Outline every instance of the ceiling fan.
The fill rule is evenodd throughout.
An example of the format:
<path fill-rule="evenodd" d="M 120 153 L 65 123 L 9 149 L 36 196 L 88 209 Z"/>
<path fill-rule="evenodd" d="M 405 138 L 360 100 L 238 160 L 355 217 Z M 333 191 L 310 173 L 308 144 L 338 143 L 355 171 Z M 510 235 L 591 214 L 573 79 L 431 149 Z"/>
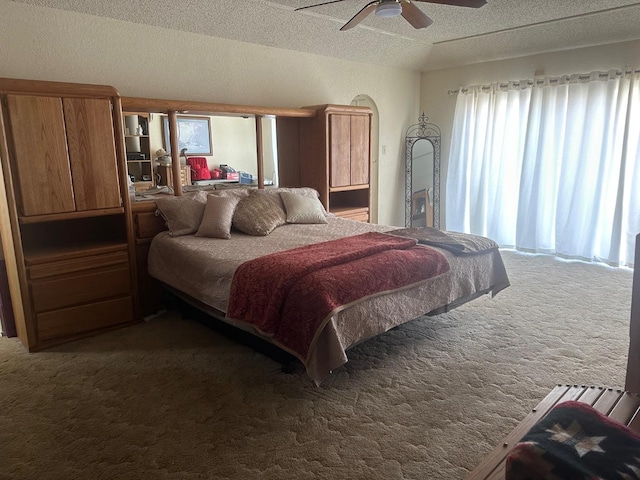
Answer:
<path fill-rule="evenodd" d="M 401 15 L 416 29 L 426 28 L 434 22 L 418 8 L 413 2 L 433 3 L 447 5 L 479 8 L 486 4 L 486 0 L 374 0 L 367 4 L 340 29 L 342 31 L 350 29 L 357 25 L 372 12 L 381 17 L 391 17 Z M 327 2 L 296 8 L 294 11 L 345 1 L 346 0 L 332 0 Z"/>

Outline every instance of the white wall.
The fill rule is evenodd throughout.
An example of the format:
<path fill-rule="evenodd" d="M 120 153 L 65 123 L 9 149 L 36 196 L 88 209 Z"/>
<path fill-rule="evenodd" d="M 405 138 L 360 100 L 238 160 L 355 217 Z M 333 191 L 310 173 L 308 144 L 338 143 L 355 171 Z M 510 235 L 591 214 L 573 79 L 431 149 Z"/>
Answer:
<path fill-rule="evenodd" d="M 554 76 L 575 73 L 584 73 L 596 70 L 622 69 L 626 66 L 640 67 L 640 41 L 627 42 L 530 56 L 507 60 L 478 64 L 423 73 L 421 81 L 421 111 L 425 112 L 431 122 L 437 124 L 441 129 L 442 136 L 441 189 L 441 227 L 446 228 L 445 221 L 446 175 L 448 163 L 456 99 L 456 95 L 449 95 L 447 91 L 470 85 L 487 84 L 492 82 L 533 78 L 536 71 L 546 76 Z"/>
<path fill-rule="evenodd" d="M 348 104 L 359 94 L 366 94 L 376 102 L 380 116 L 380 146 L 386 146 L 386 154 L 380 156 L 380 202 L 379 223 L 403 225 L 403 139 L 406 128 L 416 120 L 418 114 L 420 79 L 419 73 L 340 60 L 160 28 L 0 0 L 0 76 L 4 77 L 113 85 L 124 96 L 144 97 L 281 107 L 297 107 L 327 103 Z"/>

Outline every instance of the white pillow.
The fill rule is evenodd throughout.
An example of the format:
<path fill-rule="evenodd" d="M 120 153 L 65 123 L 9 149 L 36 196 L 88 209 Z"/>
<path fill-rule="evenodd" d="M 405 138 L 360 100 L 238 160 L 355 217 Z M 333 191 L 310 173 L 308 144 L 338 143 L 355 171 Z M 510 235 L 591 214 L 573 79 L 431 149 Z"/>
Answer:
<path fill-rule="evenodd" d="M 273 193 L 281 193 L 285 192 L 290 193 L 295 193 L 307 197 L 318 199 L 320 195 L 318 191 L 311 187 L 273 187 L 275 188 L 268 187 L 270 188 L 265 188 L 264 192 Z M 329 215 L 327 211 L 325 210 L 324 206 L 321 202 L 320 204 L 325 215 Z"/>
<path fill-rule="evenodd" d="M 280 195 L 285 207 L 287 223 L 307 224 L 314 224 L 327 223 L 323 206 L 317 197 L 311 197 L 289 192 L 281 192 Z"/>

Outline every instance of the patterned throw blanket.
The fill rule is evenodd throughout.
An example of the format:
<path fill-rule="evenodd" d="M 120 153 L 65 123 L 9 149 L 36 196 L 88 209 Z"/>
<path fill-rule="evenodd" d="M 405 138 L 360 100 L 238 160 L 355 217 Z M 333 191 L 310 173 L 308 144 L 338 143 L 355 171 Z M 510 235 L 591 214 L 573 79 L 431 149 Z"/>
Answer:
<path fill-rule="evenodd" d="M 565 479 L 578 480 L 628 480 L 640 478 L 640 437 L 627 427 L 612 420 L 586 404 L 575 401 L 568 401 L 556 406 L 526 434 L 507 457 L 506 480 L 561 480 Z"/>
<path fill-rule="evenodd" d="M 410 238 L 414 238 L 421 244 L 439 247 L 448 250 L 457 255 L 463 255 L 476 254 L 489 250 L 499 248 L 498 244 L 492 240 L 488 238 L 476 235 L 455 232 L 443 231 L 430 227 L 411 227 L 413 228 L 398 229 L 386 233 Z"/>
<path fill-rule="evenodd" d="M 241 264 L 236 271 L 231 286 L 227 317 L 250 323 L 262 333 L 271 337 L 304 362 L 317 334 L 336 310 L 364 298 L 412 285 L 448 271 L 450 267 L 445 256 L 435 250 L 417 245 L 416 240 L 373 232 L 305 246 L 264 256 Z"/>

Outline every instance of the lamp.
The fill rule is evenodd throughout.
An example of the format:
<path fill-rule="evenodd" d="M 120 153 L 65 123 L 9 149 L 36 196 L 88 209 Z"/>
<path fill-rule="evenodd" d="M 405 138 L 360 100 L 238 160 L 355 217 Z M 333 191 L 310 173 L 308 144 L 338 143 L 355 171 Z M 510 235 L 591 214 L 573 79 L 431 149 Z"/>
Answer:
<path fill-rule="evenodd" d="M 402 14 L 402 8 L 401 4 L 394 0 L 395 1 L 383 1 L 376 7 L 375 11 L 375 15 L 382 17 L 392 17 L 397 16 Z"/>

